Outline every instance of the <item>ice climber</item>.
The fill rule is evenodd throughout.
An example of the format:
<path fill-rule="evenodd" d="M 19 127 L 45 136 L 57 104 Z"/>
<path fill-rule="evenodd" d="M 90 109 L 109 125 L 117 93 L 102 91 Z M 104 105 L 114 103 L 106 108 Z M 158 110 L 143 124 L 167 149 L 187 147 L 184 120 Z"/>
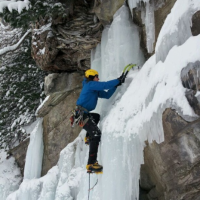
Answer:
<path fill-rule="evenodd" d="M 93 172 L 97 173 L 102 171 L 103 168 L 97 161 L 98 146 L 101 139 L 101 132 L 97 125 L 100 119 L 100 115 L 96 113 L 90 113 L 90 111 L 94 110 L 97 104 L 98 98 L 102 98 L 109 99 L 113 94 L 118 86 L 122 84 L 122 77 L 106 82 L 99 82 L 98 72 L 96 70 L 90 69 L 85 72 L 85 77 L 82 83 L 83 83 L 83 87 L 79 97 L 77 101 L 77 105 L 76 107 L 77 111 L 82 112 L 82 124 L 83 128 L 87 131 L 85 139 L 85 143 L 90 145 L 89 146 L 89 155 L 88 162 L 86 168 L 88 172 Z"/>

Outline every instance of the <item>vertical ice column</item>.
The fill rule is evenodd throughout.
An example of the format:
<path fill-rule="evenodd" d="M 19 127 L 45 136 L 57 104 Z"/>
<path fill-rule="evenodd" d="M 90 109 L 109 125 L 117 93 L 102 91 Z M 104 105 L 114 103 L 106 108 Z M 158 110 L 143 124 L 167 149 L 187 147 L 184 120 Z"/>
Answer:
<path fill-rule="evenodd" d="M 137 3 L 141 0 L 128 0 L 128 4 L 131 11 L 131 14 L 133 9 L 133 8 L 137 7 Z"/>
<path fill-rule="evenodd" d="M 139 3 L 144 2 L 146 6 L 145 5 L 145 10 L 142 10 L 142 16 L 143 22 L 145 25 L 146 30 L 146 34 L 147 42 L 146 43 L 148 52 L 151 53 L 152 53 L 154 49 L 155 35 L 155 27 L 154 16 L 154 12 L 155 8 L 153 0 L 150 4 L 149 0 L 128 0 L 129 7 L 132 13 L 133 8 L 137 7 Z M 163 0 L 162 0 L 157 3 L 158 5 L 162 5 L 163 4 Z"/>
<path fill-rule="evenodd" d="M 144 58 L 142 53 L 140 49 L 140 39 L 137 26 L 134 25 L 131 18 L 130 12 L 127 6 L 122 6 L 115 14 L 111 26 L 105 28 L 102 34 L 101 42 L 101 46 L 98 45 L 96 49 L 92 52 L 92 56 L 91 60 L 92 68 L 98 70 L 100 77 L 100 81 L 106 81 L 118 78 L 121 74 L 123 69 L 127 64 L 132 63 L 139 65 L 142 65 L 144 62 Z M 107 101 L 99 99 L 98 104 L 96 111 L 100 113 L 102 117 L 107 113 L 107 108 L 111 104 L 112 100 Z M 114 98 L 117 93 L 116 93 L 111 97 Z"/>
<path fill-rule="evenodd" d="M 151 4 L 148 2 L 146 2 L 146 9 L 144 23 L 145 24 L 146 32 L 147 49 L 149 53 L 152 53 L 154 49 L 155 35 L 155 27 L 154 10 L 154 5 L 153 1 Z"/>
<path fill-rule="evenodd" d="M 37 121 L 36 125 L 32 132 L 31 131 L 30 141 L 27 152 L 26 156 L 26 160 L 24 172 L 24 179 L 30 179 L 39 178 L 41 175 L 42 164 L 43 152 L 43 130 L 42 125 L 43 119 L 39 118 Z"/>

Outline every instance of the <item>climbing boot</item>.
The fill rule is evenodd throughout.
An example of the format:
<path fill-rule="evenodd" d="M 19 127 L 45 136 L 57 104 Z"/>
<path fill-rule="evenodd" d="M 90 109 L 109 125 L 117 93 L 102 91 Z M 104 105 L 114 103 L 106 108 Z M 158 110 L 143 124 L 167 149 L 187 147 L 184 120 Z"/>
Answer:
<path fill-rule="evenodd" d="M 88 145 L 89 145 L 89 137 L 86 136 L 84 139 L 85 144 Z"/>
<path fill-rule="evenodd" d="M 88 164 L 86 167 L 88 173 L 98 173 L 102 172 L 103 168 L 103 166 L 99 165 L 97 161 L 96 163 L 92 164 Z"/>

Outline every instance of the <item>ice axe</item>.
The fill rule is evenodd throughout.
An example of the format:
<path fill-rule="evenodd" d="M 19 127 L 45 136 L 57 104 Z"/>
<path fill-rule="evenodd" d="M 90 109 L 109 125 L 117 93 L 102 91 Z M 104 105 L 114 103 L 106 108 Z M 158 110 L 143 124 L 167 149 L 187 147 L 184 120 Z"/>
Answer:
<path fill-rule="evenodd" d="M 124 83 L 126 77 L 129 72 L 133 67 L 138 66 L 135 64 L 128 64 L 128 65 L 124 67 L 126 68 L 124 68 L 122 73 L 121 78 L 122 81 L 120 82 Z"/>

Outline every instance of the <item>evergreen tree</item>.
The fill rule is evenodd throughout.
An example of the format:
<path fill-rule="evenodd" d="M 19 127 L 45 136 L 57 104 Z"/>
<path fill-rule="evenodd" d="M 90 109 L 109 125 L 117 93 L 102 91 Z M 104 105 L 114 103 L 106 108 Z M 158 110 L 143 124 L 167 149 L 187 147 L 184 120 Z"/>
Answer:
<path fill-rule="evenodd" d="M 28 137 L 26 133 L 23 128 L 23 126 L 31 122 L 35 119 L 35 112 L 41 101 L 44 96 L 42 89 L 44 77 L 44 73 L 37 67 L 34 61 L 31 56 L 30 47 L 31 38 L 27 38 L 23 43 L 21 47 L 18 51 L 8 58 L 4 58 L 1 62 L 0 75 L 0 91 L 1 89 L 0 97 L 1 95 L 0 102 L 0 148 L 11 148 L 19 142 Z"/>
<path fill-rule="evenodd" d="M 42 89 L 44 74 L 36 65 L 31 56 L 31 37 L 25 39 L 18 49 L 1 57 L 0 60 L 0 129 L 0 148 L 4 148 L 8 149 L 11 148 L 23 140 L 28 137 L 23 128 L 23 126 L 31 122 L 35 119 L 35 113 L 36 109 L 39 105 L 41 100 L 44 96 Z M 7 45 L 16 44 L 27 29 L 34 28 L 36 24 L 45 25 L 42 23 L 50 22 L 58 17 L 65 19 L 67 15 L 66 10 L 63 5 L 57 1 L 53 0 L 42 1 L 38 0 L 30 0 L 29 9 L 23 9 L 19 14 L 17 10 L 8 11 L 10 10 L 6 7 L 4 8 L 3 13 L 0 13 L 0 16 L 4 22 L 8 23 L 14 29 L 10 31 L 12 37 L 6 38 L 7 33 L 5 34 L 0 34 L 0 41 L 1 49 Z M 15 36 L 19 34 L 19 38 Z"/>
<path fill-rule="evenodd" d="M 58 16 L 63 18 L 64 19 L 67 15 L 66 10 L 62 3 L 60 3 L 54 0 L 41 1 L 39 0 L 30 0 L 29 9 L 27 10 L 24 8 L 21 13 L 17 13 L 19 12 L 17 10 L 13 10 L 11 13 L 6 6 L 3 11 L 3 13 L 0 13 L 0 17 L 6 22 L 10 24 L 13 28 L 22 28 L 26 30 L 26 29 L 30 28 L 31 25 L 35 24 L 35 22 L 39 22 L 47 19 L 51 20 L 52 18 L 54 19 L 58 17 Z"/>

